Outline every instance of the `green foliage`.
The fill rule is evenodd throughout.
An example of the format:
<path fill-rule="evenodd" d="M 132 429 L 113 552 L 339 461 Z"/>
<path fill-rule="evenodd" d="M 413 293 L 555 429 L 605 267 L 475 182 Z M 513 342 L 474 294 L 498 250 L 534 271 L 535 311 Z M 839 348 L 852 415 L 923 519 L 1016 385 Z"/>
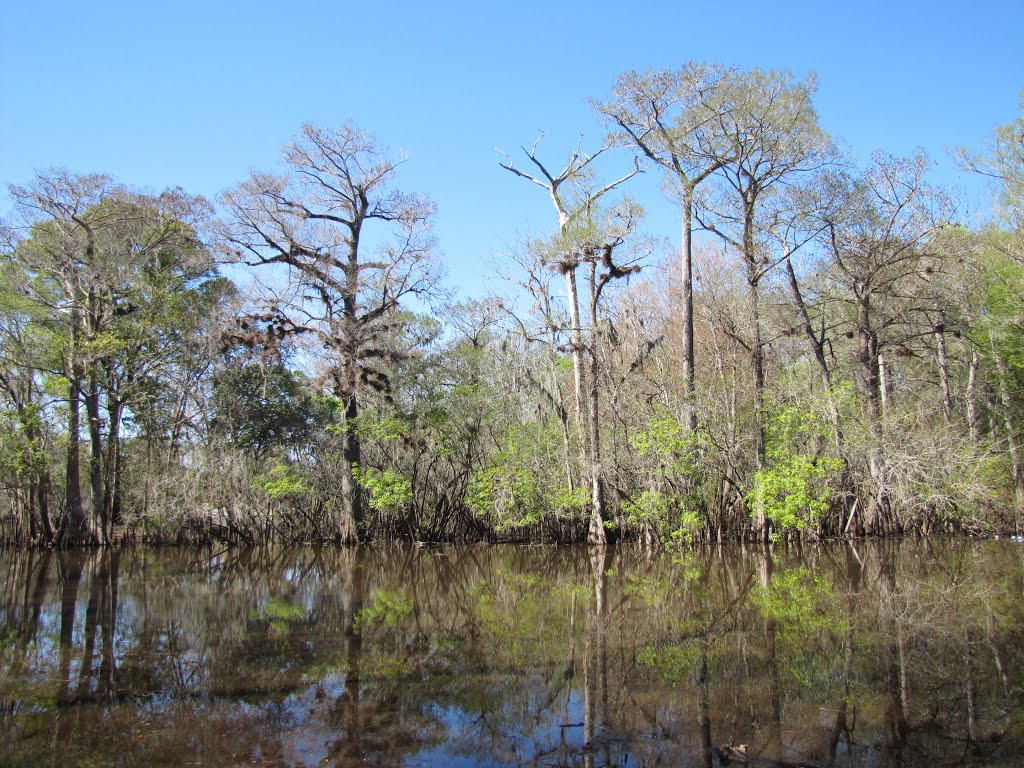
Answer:
<path fill-rule="evenodd" d="M 990 228 L 982 235 L 982 251 L 977 258 L 981 272 L 970 298 L 974 320 L 969 334 L 982 351 L 999 356 L 1013 370 L 1024 376 L 1024 244 L 1020 234 Z"/>
<path fill-rule="evenodd" d="M 291 604 L 273 597 L 254 615 L 257 620 L 266 622 L 271 634 L 278 635 L 284 634 L 291 624 L 302 623 L 307 619 L 304 609 L 300 606 Z"/>
<path fill-rule="evenodd" d="M 687 428 L 673 417 L 663 417 L 649 422 L 646 427 L 631 438 L 631 443 L 640 456 L 657 460 L 665 471 L 681 474 L 694 470 L 694 451 L 698 437 L 688 432 Z"/>
<path fill-rule="evenodd" d="M 589 497 L 587 487 L 568 488 L 563 476 L 556 474 L 558 464 L 551 459 L 559 454 L 559 438 L 556 425 L 550 423 L 543 425 L 520 425 L 507 430 L 499 445 L 499 449 L 491 458 L 487 466 L 475 472 L 467 488 L 466 505 L 479 514 L 493 519 L 497 530 L 536 523 L 547 514 L 573 514 L 585 505 Z"/>
<path fill-rule="evenodd" d="M 814 448 L 828 428 L 814 411 L 794 406 L 780 409 L 773 416 L 768 426 L 767 467 L 755 474 L 753 487 L 747 495 L 747 502 L 753 512 L 760 510 L 779 530 L 796 530 L 812 528 L 827 510 L 835 481 L 842 469 L 842 462 L 834 457 L 809 455 L 805 450 Z"/>
<path fill-rule="evenodd" d="M 385 415 L 378 409 L 367 409 L 362 412 L 354 419 L 349 419 L 344 426 L 338 425 L 332 425 L 334 432 L 340 434 L 348 430 L 354 430 L 359 439 L 363 441 L 395 442 L 408 435 L 411 430 L 411 426 L 405 419 L 394 416 Z M 342 405 L 339 400 L 338 405 Z"/>
<path fill-rule="evenodd" d="M 674 544 L 687 543 L 692 543 L 697 535 L 702 531 L 705 522 L 700 512 L 691 508 L 681 509 L 676 518 L 676 525 L 668 533 L 668 540 Z"/>
<path fill-rule="evenodd" d="M 700 660 L 700 648 L 696 643 L 681 645 L 669 645 L 658 648 L 647 646 L 636 657 L 640 665 L 654 670 L 660 679 L 671 682 L 682 682 L 691 678 Z"/>
<path fill-rule="evenodd" d="M 308 488 L 304 479 L 294 466 L 282 464 L 276 464 L 264 473 L 256 475 L 253 479 L 253 485 L 261 490 L 272 500 L 279 500 L 300 495 L 306 492 Z"/>
<path fill-rule="evenodd" d="M 672 594 L 672 583 L 666 578 L 662 578 L 636 575 L 627 576 L 625 591 L 628 596 L 639 598 L 649 608 L 656 608 L 666 604 Z"/>
<path fill-rule="evenodd" d="M 669 499 L 666 494 L 656 491 L 644 491 L 638 496 L 627 499 L 622 503 L 622 510 L 628 522 L 634 524 L 649 522 L 657 523 L 667 519 L 669 512 Z"/>
<path fill-rule="evenodd" d="M 540 496 L 536 475 L 522 463 L 507 463 L 502 465 L 497 463 L 475 473 L 467 488 L 466 505 L 479 514 L 497 518 L 496 528 L 500 530 L 512 526 L 531 524 L 538 521 L 543 513 L 540 507 Z"/>
<path fill-rule="evenodd" d="M 353 472 L 358 485 L 369 493 L 369 503 L 372 508 L 381 511 L 396 511 L 402 509 L 412 502 L 413 494 L 410 481 L 391 468 L 387 468 L 382 471 L 372 468 L 364 469 L 354 465 Z"/>
<path fill-rule="evenodd" d="M 320 403 L 310 397 L 305 376 L 278 365 L 247 364 L 229 367 L 215 381 L 211 402 L 213 413 L 211 427 L 225 436 L 232 444 L 260 456 L 274 448 L 300 444 L 309 440 L 316 426 L 323 418 Z"/>
<path fill-rule="evenodd" d="M 832 459 L 814 460 L 806 456 L 797 454 L 777 462 L 770 468 L 756 473 L 753 488 L 747 498 L 749 504 L 754 508 L 762 509 L 765 515 L 780 529 L 785 530 L 811 528 L 827 510 L 832 488 L 827 482 L 840 468 L 839 461 Z"/>
<path fill-rule="evenodd" d="M 683 543 L 691 543 L 703 529 L 704 521 L 699 511 L 689 506 L 687 499 L 680 495 L 648 490 L 636 496 L 628 498 L 622 502 L 622 510 L 627 522 L 633 525 L 649 524 L 662 531 L 666 532 L 663 538 L 666 542 Z"/>

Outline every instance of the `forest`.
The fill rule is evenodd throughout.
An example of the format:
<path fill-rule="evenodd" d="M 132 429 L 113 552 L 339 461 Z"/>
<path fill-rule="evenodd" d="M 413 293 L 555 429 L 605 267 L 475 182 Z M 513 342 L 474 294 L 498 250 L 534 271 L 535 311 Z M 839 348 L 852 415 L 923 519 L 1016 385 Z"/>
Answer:
<path fill-rule="evenodd" d="M 955 151 L 962 171 L 990 179 L 994 197 L 982 220 L 930 177 L 931 160 L 922 154 L 853 160 L 819 124 L 814 76 L 689 62 L 677 69 L 623 73 L 592 106 L 607 130 L 593 145 L 558 147 L 526 135 L 524 149 L 496 157 L 495 168 L 521 196 L 543 195 L 552 208 L 547 236 L 522 239 L 500 266 L 507 292 L 454 302 L 446 286 L 430 197 L 401 189 L 402 157 L 351 122 L 332 128 L 306 124 L 283 149 L 278 167 L 252 172 L 212 202 L 178 188 L 156 194 L 127 187 L 104 175 L 49 169 L 9 190 L 12 207 L 0 227 L 0 544 L 61 547 L 220 541 L 239 544 L 383 541 L 518 541 L 605 544 L 622 538 L 672 546 L 706 540 L 1022 533 L 1024 380 L 1024 115 Z M 651 232 L 632 186 L 640 174 L 654 175 L 679 214 L 677 232 Z"/>

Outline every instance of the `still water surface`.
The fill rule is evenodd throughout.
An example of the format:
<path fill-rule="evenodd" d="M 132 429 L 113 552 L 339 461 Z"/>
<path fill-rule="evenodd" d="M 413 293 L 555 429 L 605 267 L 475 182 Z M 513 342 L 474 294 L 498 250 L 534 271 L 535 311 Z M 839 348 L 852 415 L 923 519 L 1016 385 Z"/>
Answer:
<path fill-rule="evenodd" d="M 0 553 L 0 765 L 515 766 L 863 766 L 1024 765 L 1024 546 L 1007 541 L 944 540 L 939 542 L 881 541 L 785 549 L 719 547 L 658 556 L 633 548 L 466 547 L 254 550 L 150 549 L 81 553 Z"/>

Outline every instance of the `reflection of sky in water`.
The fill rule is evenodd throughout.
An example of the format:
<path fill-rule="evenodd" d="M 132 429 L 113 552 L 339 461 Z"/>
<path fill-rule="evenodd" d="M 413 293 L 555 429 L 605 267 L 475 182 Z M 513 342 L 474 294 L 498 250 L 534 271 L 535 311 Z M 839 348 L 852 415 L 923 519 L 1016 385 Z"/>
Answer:
<path fill-rule="evenodd" d="M 525 762 L 540 765 L 547 764 L 546 760 L 556 761 L 565 751 L 578 752 L 584 745 L 582 724 L 583 705 L 580 695 L 572 690 L 563 711 L 546 709 L 538 715 L 538 721 L 530 728 L 521 728 L 512 733 L 491 733 L 487 713 L 468 713 L 457 707 L 433 707 L 432 712 L 444 725 L 448 734 L 448 742 L 418 752 L 406 758 L 402 764 L 411 768 L 453 766 L 462 768 L 516 765 Z M 492 744 L 496 742 L 505 742 L 513 747 L 511 754 L 495 757 L 482 754 L 480 744 Z"/>

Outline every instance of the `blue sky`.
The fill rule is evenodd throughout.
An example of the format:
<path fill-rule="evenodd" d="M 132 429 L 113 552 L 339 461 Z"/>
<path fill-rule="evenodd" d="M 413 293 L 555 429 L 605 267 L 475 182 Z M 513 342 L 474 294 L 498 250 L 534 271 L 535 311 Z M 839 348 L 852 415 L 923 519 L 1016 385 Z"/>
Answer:
<path fill-rule="evenodd" d="M 523 229 L 542 235 L 555 224 L 541 191 L 501 170 L 496 146 L 512 153 L 547 130 L 540 156 L 561 160 L 582 134 L 585 147 L 597 145 L 604 132 L 586 102 L 606 95 L 620 71 L 675 66 L 690 58 L 748 67 L 788 68 L 801 77 L 813 69 L 820 79 L 816 103 L 825 128 L 865 159 L 874 148 L 905 154 L 920 146 L 936 159 L 938 181 L 964 185 L 978 208 L 978 184 L 954 171 L 945 149 L 959 144 L 978 146 L 995 125 L 1014 119 L 1024 81 L 1024 2 L 987 0 L 971 2 L 689 2 L 553 2 L 482 3 L 434 2 L 161 2 L 0 0 L 0 215 L 8 210 L 7 185 L 27 181 L 36 170 L 59 165 L 76 172 L 107 172 L 123 182 L 156 191 L 172 185 L 212 198 L 244 177 L 250 168 L 273 168 L 281 145 L 306 121 L 328 126 L 351 120 L 410 157 L 399 178 L 401 188 L 429 194 L 439 205 L 437 233 L 452 285 L 472 296 L 494 287 L 483 276 Z M 650 208 L 652 233 L 677 238 L 673 215 L 650 179 L 634 192 Z"/>

